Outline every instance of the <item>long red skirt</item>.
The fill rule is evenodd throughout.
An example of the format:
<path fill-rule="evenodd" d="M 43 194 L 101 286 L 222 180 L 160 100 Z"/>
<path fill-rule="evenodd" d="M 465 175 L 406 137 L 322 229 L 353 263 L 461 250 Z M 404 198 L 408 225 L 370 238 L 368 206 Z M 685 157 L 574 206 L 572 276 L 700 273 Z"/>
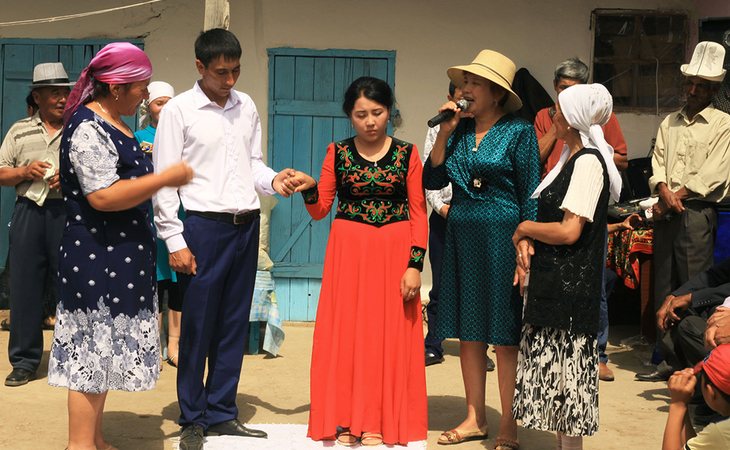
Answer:
<path fill-rule="evenodd" d="M 427 403 L 424 358 L 424 343 L 420 297 L 404 302 L 400 292 L 400 283 L 409 259 L 411 242 L 409 221 L 377 227 L 340 219 L 333 221 L 326 253 L 322 283 L 314 333 L 310 379 L 311 405 L 308 436 L 315 440 L 334 439 L 338 426 L 348 428 L 355 436 L 365 432 L 382 433 L 385 444 L 404 444 L 427 439 Z"/>

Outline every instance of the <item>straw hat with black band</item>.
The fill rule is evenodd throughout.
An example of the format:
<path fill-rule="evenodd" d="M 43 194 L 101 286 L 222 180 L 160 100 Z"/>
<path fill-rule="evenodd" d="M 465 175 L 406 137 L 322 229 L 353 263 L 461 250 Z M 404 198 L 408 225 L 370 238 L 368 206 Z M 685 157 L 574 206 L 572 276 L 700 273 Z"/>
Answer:
<path fill-rule="evenodd" d="M 447 74 L 451 80 L 457 87 L 461 88 L 464 82 L 463 72 L 468 72 L 486 79 L 504 88 L 508 94 L 508 98 L 504 106 L 504 112 L 513 112 L 519 110 L 522 106 L 522 102 L 518 95 L 512 90 L 512 84 L 516 70 L 516 67 L 512 60 L 498 52 L 491 50 L 481 50 L 470 65 L 455 66 L 448 69 Z"/>
<path fill-rule="evenodd" d="M 70 87 L 74 86 L 75 82 L 70 81 L 62 63 L 58 62 L 52 62 L 48 63 L 42 63 L 35 66 L 33 72 L 33 80 L 30 86 L 31 90 L 42 87 Z"/>

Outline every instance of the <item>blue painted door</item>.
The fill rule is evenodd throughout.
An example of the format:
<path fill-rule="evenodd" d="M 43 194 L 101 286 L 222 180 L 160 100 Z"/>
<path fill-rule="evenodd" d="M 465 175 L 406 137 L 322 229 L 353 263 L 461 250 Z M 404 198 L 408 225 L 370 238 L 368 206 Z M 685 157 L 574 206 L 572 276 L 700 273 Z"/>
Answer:
<path fill-rule="evenodd" d="M 111 41 L 105 39 L 83 40 L 0 39 L 0 96 L 2 103 L 0 110 L 0 138 L 4 138 L 11 125 L 26 115 L 26 98 L 29 93 L 34 65 L 45 62 L 62 62 L 71 80 L 76 80 L 83 69 L 98 50 Z M 3 186 L 0 190 L 0 270 L 5 268 L 8 246 L 8 226 L 13 210 L 15 199 L 15 188 Z M 134 129 L 135 122 L 134 118 L 128 118 L 124 121 Z M 142 47 L 142 40 L 128 40 L 136 45 Z"/>
<path fill-rule="evenodd" d="M 395 71 L 395 51 L 319 50 L 279 48 L 269 50 L 269 98 L 268 153 L 271 166 L 278 170 L 289 166 L 304 171 L 318 179 L 328 143 L 346 138 L 353 134 L 349 120 L 342 111 L 341 106 L 345 89 L 358 77 L 367 75 L 385 79 L 393 88 Z M 325 251 L 330 227 L 334 214 L 318 222 L 312 221 L 304 206 L 300 194 L 288 199 L 281 199 L 272 212 L 270 231 L 271 256 L 275 264 L 273 269 L 281 319 L 297 321 L 314 321 L 316 313 Z"/>

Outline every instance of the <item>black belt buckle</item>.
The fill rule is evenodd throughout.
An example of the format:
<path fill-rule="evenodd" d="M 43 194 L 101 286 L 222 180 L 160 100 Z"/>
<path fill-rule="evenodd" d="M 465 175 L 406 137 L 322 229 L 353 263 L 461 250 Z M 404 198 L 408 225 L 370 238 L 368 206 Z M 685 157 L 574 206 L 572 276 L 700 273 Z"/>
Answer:
<path fill-rule="evenodd" d="M 256 210 L 247 211 L 242 213 L 236 214 L 233 217 L 233 225 L 241 225 L 246 224 L 253 221 L 260 214 L 260 210 L 256 209 Z"/>

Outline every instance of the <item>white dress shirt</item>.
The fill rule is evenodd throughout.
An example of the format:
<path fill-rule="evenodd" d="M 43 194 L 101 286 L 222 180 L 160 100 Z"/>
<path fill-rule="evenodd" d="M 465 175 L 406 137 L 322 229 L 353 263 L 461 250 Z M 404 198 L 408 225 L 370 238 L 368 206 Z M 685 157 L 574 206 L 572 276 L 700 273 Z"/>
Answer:
<path fill-rule="evenodd" d="M 185 210 L 212 212 L 238 213 L 258 209 L 260 205 L 256 191 L 270 195 L 275 193 L 271 183 L 277 174 L 262 161 L 260 120 L 254 103 L 247 94 L 233 90 L 223 108 L 210 100 L 196 82 L 193 88 L 171 99 L 162 110 L 156 133 L 153 149 L 153 158 L 156 174 L 170 166 L 184 160 L 193 168 L 194 176 L 190 183 L 179 188 L 163 188 L 153 197 L 154 219 L 159 237 L 163 239 L 171 253 L 188 247 L 182 235 L 183 223 L 178 217 L 180 202 Z"/>
<path fill-rule="evenodd" d="M 450 182 L 447 186 L 439 190 L 425 190 L 426 200 L 433 210 L 439 213 L 445 204 L 450 204 L 452 197 L 452 186 Z M 424 165 L 429 155 L 435 142 L 440 126 L 441 125 L 436 125 L 435 127 L 429 128 L 426 137 L 422 159 Z"/>

